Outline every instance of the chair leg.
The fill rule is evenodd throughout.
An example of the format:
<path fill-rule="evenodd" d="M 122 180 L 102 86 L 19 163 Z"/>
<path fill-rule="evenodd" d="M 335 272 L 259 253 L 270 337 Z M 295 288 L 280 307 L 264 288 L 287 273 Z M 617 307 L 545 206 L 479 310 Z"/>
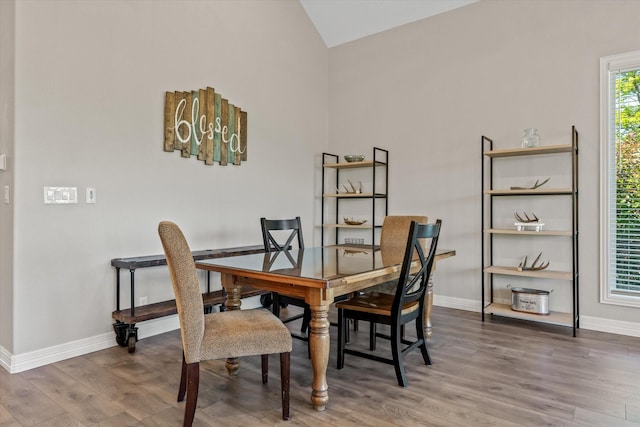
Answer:
<path fill-rule="evenodd" d="M 377 327 L 375 322 L 370 322 L 370 330 L 369 334 L 370 334 L 369 338 L 370 342 L 370 350 L 372 351 L 376 350 L 376 331 Z"/>
<path fill-rule="evenodd" d="M 187 367 L 184 355 L 184 353 L 183 352 L 182 363 L 181 372 L 181 376 L 178 395 L 177 400 L 178 402 L 182 402 L 184 399 L 186 391 L 187 371 Z"/>
<path fill-rule="evenodd" d="M 193 423 L 198 396 L 199 380 L 199 362 L 194 362 L 196 363 L 187 364 L 187 399 L 185 408 L 185 412 L 183 424 L 183 427 L 191 427 Z"/>
<path fill-rule="evenodd" d="M 272 311 L 275 316 L 279 318 L 280 314 L 280 299 L 278 294 L 276 293 L 272 293 Z"/>
<path fill-rule="evenodd" d="M 337 362 L 337 369 L 343 369 L 344 365 L 345 335 L 345 324 L 344 309 L 338 308 L 338 339 Z"/>
<path fill-rule="evenodd" d="M 264 294 L 260 296 L 260 302 L 262 306 L 263 307 L 268 308 L 272 303 L 272 294 L 270 293 L 266 294 Z"/>
<path fill-rule="evenodd" d="M 310 308 L 304 308 L 302 325 L 301 326 L 301 331 L 303 334 L 307 333 L 311 319 L 311 312 Z"/>
<path fill-rule="evenodd" d="M 391 346 L 393 358 L 393 362 L 396 374 L 397 380 L 399 385 L 403 387 L 407 387 L 407 380 L 404 365 L 403 355 L 401 353 L 402 348 L 401 337 L 401 329 L 399 325 L 392 326 L 391 341 Z"/>
<path fill-rule="evenodd" d="M 423 318 L 421 314 L 416 320 L 415 325 L 416 323 L 416 332 L 418 340 L 422 341 L 420 348 L 422 355 L 424 361 L 427 366 L 432 364 L 428 350 L 426 345 L 427 343 L 426 337 L 424 335 Z"/>
<path fill-rule="evenodd" d="M 267 384 L 268 380 L 268 354 L 262 354 L 261 357 L 262 378 L 262 384 Z"/>
<path fill-rule="evenodd" d="M 290 353 L 288 352 L 286 353 L 281 353 L 280 356 L 281 385 L 282 405 L 282 416 L 284 420 L 288 420 L 290 417 L 290 410 L 289 406 L 290 396 Z"/>
<path fill-rule="evenodd" d="M 349 319 L 347 319 L 344 331 L 345 335 L 345 343 L 350 343 L 350 332 L 349 323 Z"/>

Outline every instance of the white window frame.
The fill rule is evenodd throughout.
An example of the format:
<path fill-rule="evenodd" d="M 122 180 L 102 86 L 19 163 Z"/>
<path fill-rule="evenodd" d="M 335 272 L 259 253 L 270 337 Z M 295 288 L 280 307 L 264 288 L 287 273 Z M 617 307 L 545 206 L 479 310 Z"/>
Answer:
<path fill-rule="evenodd" d="M 615 135 L 615 128 L 614 121 L 610 117 L 612 110 L 611 105 L 613 93 L 612 92 L 611 75 L 618 72 L 636 69 L 640 69 L 640 50 L 632 52 L 604 57 L 600 59 L 600 154 L 600 262 L 601 266 L 600 295 L 600 302 L 603 303 L 636 307 L 640 307 L 640 295 L 633 295 L 614 291 L 610 282 L 611 262 L 611 243 L 610 234 L 611 208 L 610 204 L 616 184 L 615 175 L 616 170 L 615 157 L 615 144 L 611 144 L 611 137 Z"/>

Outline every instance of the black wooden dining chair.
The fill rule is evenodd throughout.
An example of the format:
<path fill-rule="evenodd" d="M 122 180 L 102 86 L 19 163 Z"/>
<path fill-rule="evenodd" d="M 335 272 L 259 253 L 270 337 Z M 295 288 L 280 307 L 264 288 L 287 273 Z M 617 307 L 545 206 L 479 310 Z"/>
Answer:
<path fill-rule="evenodd" d="M 428 216 L 406 215 L 389 215 L 384 218 L 382 226 L 380 238 L 380 244 L 381 254 L 384 260 L 386 254 L 393 254 L 403 251 L 407 241 L 410 225 L 413 220 L 423 224 L 428 222 Z M 397 280 L 385 282 L 365 290 L 364 293 L 370 293 L 375 292 L 379 293 L 394 294 L 396 289 Z M 377 331 L 376 324 L 372 322 L 369 329 L 370 337 L 370 345 L 369 350 L 376 350 L 376 343 Z"/>
<path fill-rule="evenodd" d="M 398 384 L 403 387 L 408 386 L 404 365 L 404 355 L 419 347 L 425 364 L 432 365 L 428 351 L 424 334 L 423 315 L 425 307 L 424 294 L 431 274 L 441 226 L 441 219 L 432 224 L 420 224 L 415 221 L 411 222 L 405 248 L 401 270 L 394 295 L 378 293 L 363 294 L 336 304 L 338 308 L 338 346 L 337 369 L 344 369 L 345 353 L 393 365 L 395 369 Z M 377 335 L 391 340 L 392 359 L 385 358 L 371 352 L 367 353 L 346 347 L 345 336 L 349 319 L 359 320 L 390 325 L 390 336 Z M 417 340 L 411 341 L 403 337 L 402 328 L 405 324 L 415 320 Z M 428 251 L 423 246 L 424 239 L 432 239 Z"/>
<path fill-rule="evenodd" d="M 260 220 L 265 252 L 269 253 L 277 251 L 282 251 L 291 248 L 304 249 L 304 242 L 300 217 L 296 217 L 291 219 L 267 219 L 263 217 Z M 278 317 L 280 317 L 280 308 L 288 306 L 289 304 L 303 308 L 303 313 L 285 318 L 281 320 L 285 323 L 297 320 L 302 318 L 301 332 L 303 336 L 292 334 L 293 337 L 305 340 L 311 318 L 311 312 L 309 307 L 303 299 L 282 295 L 272 291 L 271 295 L 271 301 L 261 298 L 261 302 L 263 306 L 268 306 L 270 301 L 272 306 L 272 312 Z"/>

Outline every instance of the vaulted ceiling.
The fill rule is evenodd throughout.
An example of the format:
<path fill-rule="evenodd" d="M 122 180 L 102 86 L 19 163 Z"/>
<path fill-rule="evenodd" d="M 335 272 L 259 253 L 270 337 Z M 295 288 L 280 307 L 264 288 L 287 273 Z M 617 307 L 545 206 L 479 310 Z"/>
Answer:
<path fill-rule="evenodd" d="M 323 39 L 327 47 L 332 47 L 431 16 L 473 3 L 479 0 L 299 0 Z"/>

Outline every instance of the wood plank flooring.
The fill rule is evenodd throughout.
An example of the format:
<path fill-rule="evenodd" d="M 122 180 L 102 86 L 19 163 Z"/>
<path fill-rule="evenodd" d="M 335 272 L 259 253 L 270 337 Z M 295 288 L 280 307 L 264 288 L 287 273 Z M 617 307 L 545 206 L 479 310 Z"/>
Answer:
<path fill-rule="evenodd" d="M 305 342 L 295 339 L 291 362 L 291 421 L 280 420 L 279 366 L 277 356 L 271 356 L 269 385 L 261 385 L 259 356 L 242 359 L 240 376 L 228 377 L 223 361 L 202 362 L 200 391 L 194 426 L 485 426 L 640 426 L 640 339 L 583 330 L 573 339 L 570 329 L 498 318 L 480 322 L 480 314 L 436 307 L 433 314 L 434 336 L 428 344 L 434 365 L 425 367 L 418 352 L 411 353 L 406 360 L 409 387 L 404 389 L 397 385 L 392 366 L 347 355 L 344 370 L 335 370 L 335 330 L 332 326 L 332 350 L 328 374 L 330 399 L 326 412 L 315 412 L 309 402 L 312 377 Z M 115 347 L 12 375 L 0 368 L 0 426 L 181 426 L 185 404 L 176 402 L 181 358 L 181 347 L 179 330 L 138 341 L 135 353 L 129 354 L 126 348 Z M 354 346 L 367 348 L 368 325 L 362 323 L 359 331 L 351 334 Z M 378 351 L 386 352 L 389 346 L 384 340 L 378 340 Z"/>

